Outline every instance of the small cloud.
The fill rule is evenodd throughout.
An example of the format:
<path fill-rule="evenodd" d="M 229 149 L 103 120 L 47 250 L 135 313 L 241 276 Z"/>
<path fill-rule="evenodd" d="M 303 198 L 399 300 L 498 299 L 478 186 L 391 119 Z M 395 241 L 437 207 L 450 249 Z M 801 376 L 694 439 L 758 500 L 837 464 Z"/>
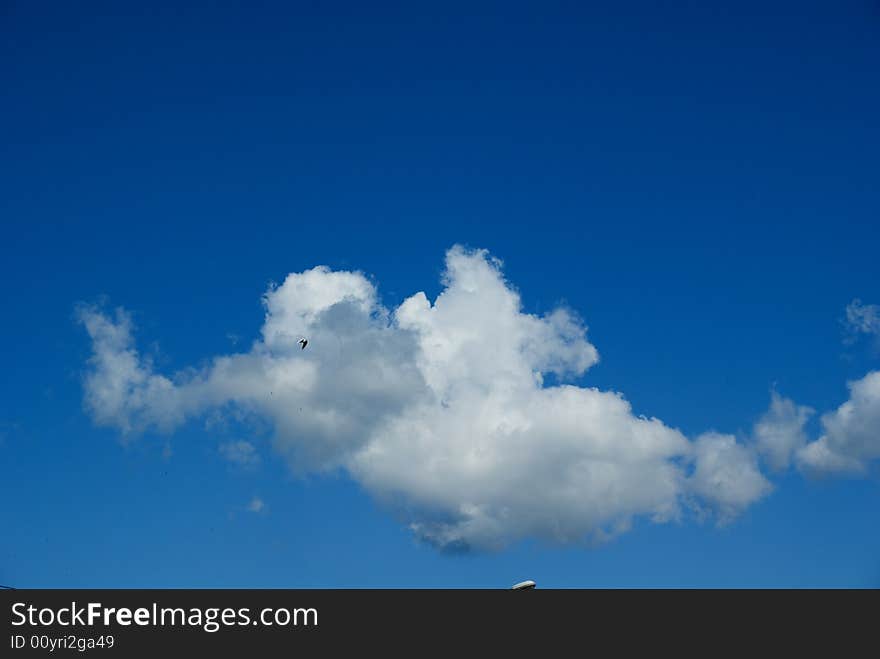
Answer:
<path fill-rule="evenodd" d="M 844 340 L 847 343 L 854 343 L 860 334 L 864 334 L 880 336 L 880 306 L 876 305 L 864 305 L 859 298 L 855 298 L 846 308 L 846 316 L 843 321 L 847 334 Z"/>
<path fill-rule="evenodd" d="M 265 507 L 265 502 L 261 498 L 254 496 L 246 507 L 246 511 L 252 512 L 258 514 L 264 511 Z"/>
<path fill-rule="evenodd" d="M 240 338 L 237 334 L 230 332 L 226 334 L 226 338 L 230 341 L 230 343 L 234 346 L 238 344 L 240 340 Z"/>
<path fill-rule="evenodd" d="M 247 441 L 241 440 L 224 443 L 220 445 L 219 452 L 229 461 L 244 467 L 253 467 L 259 464 L 260 458 L 254 445 Z"/>
<path fill-rule="evenodd" d="M 699 495 L 706 505 L 715 511 L 720 525 L 726 524 L 752 504 L 771 493 L 772 487 L 760 470 L 755 452 L 748 447 L 738 442 L 734 436 L 715 432 L 707 432 L 697 438 L 693 447 L 694 471 L 689 480 L 691 491 Z"/>
<path fill-rule="evenodd" d="M 815 410 L 806 406 L 797 405 L 791 400 L 780 395 L 774 388 L 771 392 L 771 404 L 768 410 L 754 425 L 753 436 L 756 449 L 770 467 L 776 472 L 788 468 L 793 456 L 808 442 L 805 427 L 810 418 L 815 414 Z"/>

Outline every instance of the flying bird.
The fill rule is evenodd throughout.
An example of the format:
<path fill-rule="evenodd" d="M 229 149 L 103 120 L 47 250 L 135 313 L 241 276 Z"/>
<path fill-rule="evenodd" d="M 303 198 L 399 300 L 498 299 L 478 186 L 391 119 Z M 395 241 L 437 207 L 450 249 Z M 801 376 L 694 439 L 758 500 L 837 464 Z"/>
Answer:
<path fill-rule="evenodd" d="M 301 348 L 303 351 L 308 343 L 308 340 L 304 337 L 303 337 L 297 342 L 302 346 Z"/>

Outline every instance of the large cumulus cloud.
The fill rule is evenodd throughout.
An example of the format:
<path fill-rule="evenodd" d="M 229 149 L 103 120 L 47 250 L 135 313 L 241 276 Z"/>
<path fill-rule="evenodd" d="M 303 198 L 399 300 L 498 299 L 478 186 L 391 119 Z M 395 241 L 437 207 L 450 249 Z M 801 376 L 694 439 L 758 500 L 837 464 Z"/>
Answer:
<path fill-rule="evenodd" d="M 709 433 L 692 440 L 661 420 L 637 415 L 622 394 L 571 384 L 600 359 L 579 317 L 562 307 L 542 316 L 524 313 L 518 293 L 504 278 L 500 263 L 486 252 L 455 247 L 447 251 L 442 293 L 432 302 L 420 291 L 392 310 L 382 307 L 376 287 L 362 273 L 315 268 L 291 275 L 264 295 L 266 313 L 260 339 L 246 352 L 215 357 L 207 367 L 163 376 L 135 348 L 130 317 L 121 309 L 110 315 L 94 307 L 81 307 L 79 316 L 92 340 L 93 352 L 85 382 L 85 402 L 96 423 L 115 428 L 129 439 L 148 429 L 169 433 L 189 419 L 231 407 L 272 423 L 274 447 L 299 471 L 342 469 L 402 518 L 417 535 L 441 547 L 497 548 L 527 536 L 570 543 L 605 539 L 625 530 L 640 516 L 660 523 L 680 517 L 690 502 L 727 520 L 769 492 L 769 483 L 759 471 L 756 450 L 728 435 Z M 300 351 L 297 339 L 308 336 L 309 348 Z M 545 384 L 549 373 L 565 384 Z"/>

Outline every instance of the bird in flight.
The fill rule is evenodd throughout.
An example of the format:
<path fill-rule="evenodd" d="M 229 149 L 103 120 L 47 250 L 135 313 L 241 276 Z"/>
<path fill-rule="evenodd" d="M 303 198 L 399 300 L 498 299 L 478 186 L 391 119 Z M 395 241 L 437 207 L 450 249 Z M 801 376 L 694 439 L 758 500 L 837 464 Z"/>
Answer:
<path fill-rule="evenodd" d="M 308 343 L 308 340 L 304 337 L 303 337 L 299 339 L 298 343 L 302 346 L 301 348 L 303 351 Z"/>

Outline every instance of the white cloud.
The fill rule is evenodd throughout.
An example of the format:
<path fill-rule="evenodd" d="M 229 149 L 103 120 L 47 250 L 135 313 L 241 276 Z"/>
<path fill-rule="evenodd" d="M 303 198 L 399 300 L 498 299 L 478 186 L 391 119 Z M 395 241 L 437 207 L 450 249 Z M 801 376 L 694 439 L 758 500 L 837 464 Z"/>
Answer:
<path fill-rule="evenodd" d="M 880 306 L 876 305 L 863 305 L 860 299 L 856 298 L 846 307 L 846 313 L 845 324 L 847 329 L 852 336 L 859 334 L 867 334 L 880 335 Z"/>
<path fill-rule="evenodd" d="M 834 411 L 821 416 L 823 432 L 819 439 L 808 444 L 797 452 L 797 461 L 802 470 L 815 474 L 862 474 L 866 472 L 869 462 L 880 457 L 880 371 L 872 371 L 858 381 L 848 383 L 850 398 Z"/>
<path fill-rule="evenodd" d="M 872 461 L 880 458 L 880 371 L 872 371 L 860 379 L 849 383 L 850 397 L 835 410 L 820 416 L 821 435 L 813 441 L 809 441 L 803 428 L 816 411 L 810 408 L 799 406 L 773 392 L 771 407 L 754 428 L 755 446 L 775 470 L 785 468 L 793 461 L 801 471 L 812 476 L 833 475 L 865 475 Z M 845 324 L 851 339 L 859 334 L 872 334 L 880 337 L 880 308 L 876 305 L 863 305 L 859 299 L 854 299 L 846 308 Z"/>
<path fill-rule="evenodd" d="M 219 448 L 220 454 L 229 461 L 244 467 L 253 467 L 260 463 L 260 457 L 254 445 L 247 441 L 239 440 L 222 443 Z"/>
<path fill-rule="evenodd" d="M 265 503 L 261 498 L 254 496 L 248 504 L 246 508 L 247 511 L 255 513 L 261 513 L 265 508 Z"/>
<path fill-rule="evenodd" d="M 130 317 L 118 310 L 114 320 L 95 308 L 83 308 L 79 315 L 93 341 L 94 354 L 85 383 L 85 403 L 98 424 L 114 426 L 128 436 L 148 429 L 169 432 L 190 417 L 230 407 L 272 422 L 274 446 L 296 470 L 343 469 L 399 515 L 420 537 L 443 547 L 501 547 L 526 536 L 566 542 L 604 539 L 625 531 L 638 516 L 662 522 L 680 517 L 683 502 L 695 497 L 726 520 L 766 494 L 770 487 L 757 468 L 754 453 L 728 436 L 709 434 L 693 442 L 660 420 L 636 415 L 621 394 L 567 384 L 544 386 L 548 372 L 565 379 L 581 376 L 600 358 L 579 318 L 565 308 L 540 316 L 523 313 L 519 296 L 503 277 L 500 263 L 484 252 L 454 247 L 447 253 L 443 292 L 432 302 L 420 291 L 393 310 L 383 308 L 374 285 L 361 273 L 316 268 L 291 275 L 264 295 L 266 314 L 260 339 L 246 352 L 215 357 L 208 367 L 163 377 L 134 350 Z M 306 351 L 295 342 L 301 335 L 310 338 Z"/>
<path fill-rule="evenodd" d="M 749 505 L 769 493 L 771 489 L 771 485 L 759 470 L 756 455 L 744 445 L 737 443 L 735 436 L 711 432 L 702 435 L 697 438 L 694 449 L 695 459 L 695 469 L 690 481 L 690 490 L 716 509 L 722 522 L 728 521 L 740 513 Z"/>
<path fill-rule="evenodd" d="M 754 426 L 754 435 L 757 448 L 772 469 L 781 470 L 788 467 L 794 454 L 806 444 L 807 439 L 804 427 L 815 411 L 808 407 L 796 405 L 792 400 L 782 397 L 774 390 L 771 394 L 771 406 Z"/>
<path fill-rule="evenodd" d="M 173 430 L 183 419 L 179 402 L 179 391 L 171 381 L 162 376 L 153 374 L 150 361 L 137 353 L 133 346 L 131 317 L 122 309 L 116 309 L 115 321 L 92 308 L 83 306 L 78 309 L 78 317 L 85 326 L 92 340 L 93 353 L 89 361 L 91 368 L 86 377 L 85 386 L 85 404 L 98 425 L 118 428 L 124 436 L 139 432 L 151 426 L 167 431 Z"/>

